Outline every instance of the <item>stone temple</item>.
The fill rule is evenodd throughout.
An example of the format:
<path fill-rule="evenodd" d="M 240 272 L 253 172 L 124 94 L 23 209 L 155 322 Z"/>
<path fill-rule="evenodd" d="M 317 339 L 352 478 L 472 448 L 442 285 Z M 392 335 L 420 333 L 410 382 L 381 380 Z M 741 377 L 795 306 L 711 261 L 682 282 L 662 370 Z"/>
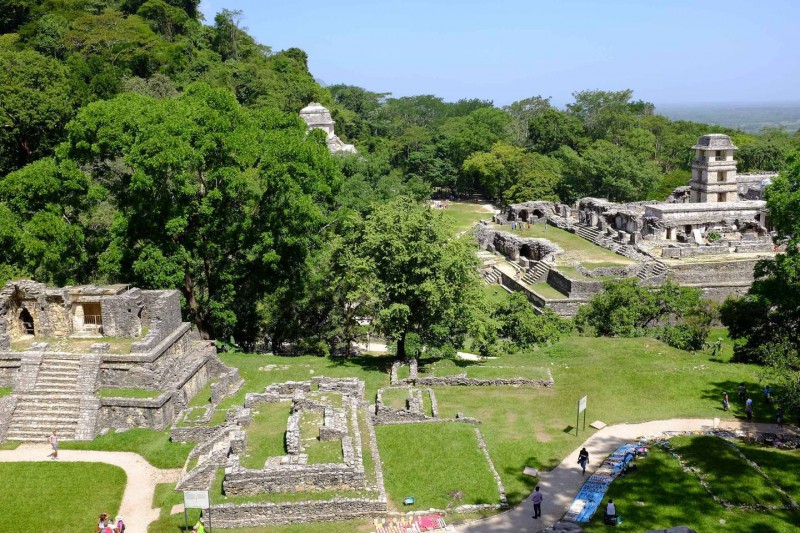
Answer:
<path fill-rule="evenodd" d="M 142 290 L 124 285 L 49 288 L 40 283 L 24 280 L 7 283 L 0 291 L 0 387 L 11 388 L 11 394 L 0 396 L 0 440 L 41 440 L 54 429 L 62 439 L 91 440 L 105 428 L 126 429 L 140 427 L 160 430 L 170 426 L 178 414 L 212 378 L 211 395 L 220 396 L 233 391 L 240 382 L 237 374 L 218 359 L 213 341 L 201 341 L 181 317 L 179 292 L 172 290 Z"/>
<path fill-rule="evenodd" d="M 329 110 L 317 102 L 312 102 L 300 111 L 300 117 L 306 122 L 309 132 L 313 129 L 320 129 L 326 132 L 327 136 L 327 145 L 331 153 L 349 153 L 353 154 L 357 153 L 354 145 L 345 143 L 335 134 L 334 127 L 335 122 L 332 118 Z"/>
<path fill-rule="evenodd" d="M 688 185 L 675 189 L 666 202 L 648 201 L 621 204 L 598 198 L 582 198 L 572 205 L 533 201 L 509 206 L 504 213 L 495 216 L 494 225 L 483 224 L 475 234 L 484 253 L 484 277 L 491 282 L 499 282 L 511 290 L 522 290 L 536 306 L 552 308 L 561 315 L 570 316 L 595 293 L 602 290 L 603 281 L 614 278 L 635 277 L 645 284 L 657 285 L 669 278 L 682 285 L 700 288 L 708 299 L 722 300 L 729 295 L 743 295 L 752 283 L 755 264 L 761 259 L 771 257 L 781 248 L 772 242 L 770 218 L 761 194 L 776 173 L 738 174 L 734 155 L 736 148 L 728 135 L 710 134 L 702 136 L 693 147 L 692 178 Z M 587 261 L 575 250 L 559 244 L 543 232 L 541 238 L 523 238 L 508 228 L 513 223 L 545 224 L 576 235 L 607 251 L 605 261 Z"/>

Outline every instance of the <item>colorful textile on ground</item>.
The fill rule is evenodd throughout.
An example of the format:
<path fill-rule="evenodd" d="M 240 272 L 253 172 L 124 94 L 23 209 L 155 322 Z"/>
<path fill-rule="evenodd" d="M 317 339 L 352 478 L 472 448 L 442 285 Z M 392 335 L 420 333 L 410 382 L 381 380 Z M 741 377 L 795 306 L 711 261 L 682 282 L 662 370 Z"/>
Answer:
<path fill-rule="evenodd" d="M 376 533 L 419 533 L 429 531 L 435 531 L 446 527 L 445 520 L 439 515 L 428 515 L 417 517 L 407 517 L 378 519 L 374 519 L 374 525 Z"/>
<path fill-rule="evenodd" d="M 612 481 L 621 473 L 631 460 L 636 456 L 637 444 L 627 444 L 620 447 L 607 458 L 595 472 L 586 481 L 563 519 L 578 522 L 588 522 L 599 506 Z"/>

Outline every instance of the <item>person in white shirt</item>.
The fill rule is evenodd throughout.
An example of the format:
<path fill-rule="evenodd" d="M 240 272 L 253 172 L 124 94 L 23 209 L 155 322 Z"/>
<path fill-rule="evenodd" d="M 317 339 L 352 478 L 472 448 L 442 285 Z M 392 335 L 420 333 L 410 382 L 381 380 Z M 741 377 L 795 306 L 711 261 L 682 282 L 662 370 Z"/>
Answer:
<path fill-rule="evenodd" d="M 606 516 L 609 517 L 616 517 L 616 510 L 615 505 L 613 502 L 613 500 L 609 500 L 609 501 L 606 508 Z"/>

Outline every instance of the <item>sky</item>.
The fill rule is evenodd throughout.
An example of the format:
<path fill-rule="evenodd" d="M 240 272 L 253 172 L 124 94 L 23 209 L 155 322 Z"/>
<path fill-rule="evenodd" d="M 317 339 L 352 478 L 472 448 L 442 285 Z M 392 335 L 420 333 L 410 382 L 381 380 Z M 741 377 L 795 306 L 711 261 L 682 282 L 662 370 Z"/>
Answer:
<path fill-rule="evenodd" d="M 314 77 L 328 85 L 340 83 L 360 86 L 372 91 L 392 93 L 394 97 L 431 94 L 453 101 L 463 98 L 487 99 L 500 106 L 535 95 L 549 97 L 560 107 L 572 100 L 571 93 L 585 89 L 634 90 L 634 98 L 661 104 L 733 103 L 742 104 L 800 102 L 800 58 L 797 33 L 800 28 L 800 0 L 727 0 L 723 2 L 673 0 L 392 0 L 293 0 L 202 0 L 200 7 L 209 25 L 221 9 L 243 10 L 243 25 L 256 40 L 276 51 L 297 46 L 309 54 L 309 68 Z"/>

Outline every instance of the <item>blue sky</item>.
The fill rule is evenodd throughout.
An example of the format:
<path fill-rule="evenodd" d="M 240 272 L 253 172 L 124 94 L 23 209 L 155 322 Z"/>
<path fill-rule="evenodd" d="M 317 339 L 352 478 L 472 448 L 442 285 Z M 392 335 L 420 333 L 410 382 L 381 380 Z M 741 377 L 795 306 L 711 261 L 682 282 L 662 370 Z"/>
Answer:
<path fill-rule="evenodd" d="M 609 0 L 496 0 L 492 1 L 456 0 L 339 0 L 203 0 L 200 7 L 209 24 L 222 8 L 242 10 L 249 33 L 274 50 L 297 47 L 308 52 L 311 74 L 328 84 L 345 83 L 399 96 L 433 94 L 449 100 L 481 97 L 501 106 L 532 95 L 551 96 L 558 106 L 570 101 L 572 92 L 585 89 L 634 89 L 634 96 L 659 104 L 690 103 L 767 103 L 800 101 L 800 59 L 798 41 L 800 26 L 800 0 L 725 1 Z"/>

